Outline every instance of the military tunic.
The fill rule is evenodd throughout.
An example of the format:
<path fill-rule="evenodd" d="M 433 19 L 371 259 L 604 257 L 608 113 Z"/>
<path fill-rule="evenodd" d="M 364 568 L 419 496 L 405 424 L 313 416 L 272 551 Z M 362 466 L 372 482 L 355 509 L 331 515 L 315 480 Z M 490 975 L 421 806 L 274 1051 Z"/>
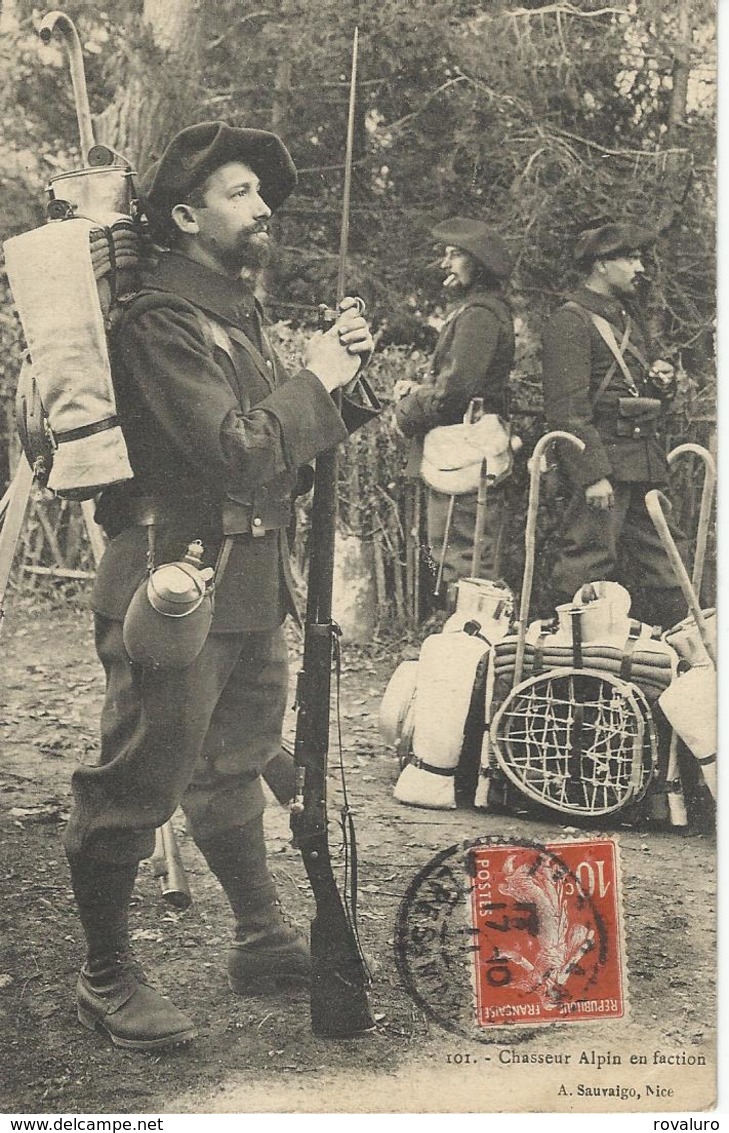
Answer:
<path fill-rule="evenodd" d="M 604 579 L 638 583 L 651 593 L 645 619 L 670 624 L 685 613 L 676 580 L 644 504 L 644 496 L 652 487 L 664 488 L 668 475 L 660 415 L 626 417 L 636 396 L 657 398 L 649 380 L 649 349 L 642 323 L 618 301 L 582 286 L 549 320 L 544 330 L 542 355 L 545 413 L 549 428 L 568 430 L 586 443 L 582 454 L 569 445 L 559 445 L 559 459 L 574 489 L 561 530 L 560 548 L 551 579 L 556 604 L 569 602 L 582 583 Z M 622 343 L 629 317 L 630 331 L 623 353 L 634 384 L 630 385 L 609 348 L 589 318 L 590 311 L 610 322 L 618 344 Z M 597 510 L 587 506 L 584 489 L 605 477 L 612 483 L 616 502 L 611 510 Z M 609 372 L 613 375 L 605 388 L 605 380 Z M 678 541 L 683 536 L 674 528 Z"/>
<path fill-rule="evenodd" d="M 360 380 L 340 413 L 316 375 L 304 369 L 290 376 L 266 339 L 256 301 L 244 281 L 234 281 L 172 251 L 146 272 L 141 292 L 128 307 L 115 335 L 114 369 L 118 411 L 128 445 L 134 480 L 103 492 L 96 516 L 111 538 L 100 566 L 92 597 L 96 620 L 97 648 L 107 675 L 99 767 L 80 767 L 72 778 L 75 803 L 65 841 L 70 854 L 87 848 L 92 857 L 134 860 L 151 853 L 154 831 L 181 802 L 194 837 L 205 839 L 252 820 L 264 807 L 259 774 L 279 751 L 288 684 L 288 661 L 281 623 L 294 604 L 288 561 L 287 528 L 300 469 L 374 415 L 379 407 L 365 382 Z M 221 582 L 216 587 L 212 631 L 194 664 L 180 670 L 148 670 L 131 664 L 122 644 L 122 623 L 129 601 L 147 571 L 149 516 L 153 518 L 155 562 L 178 560 L 194 538 L 203 541 L 206 564 L 214 565 L 225 532 L 231 533 L 231 554 Z M 216 323 L 225 327 L 224 347 L 211 329 Z"/>
<path fill-rule="evenodd" d="M 508 305 L 499 293 L 475 287 L 448 316 L 439 336 L 427 379 L 401 399 L 395 407 L 396 420 L 403 435 L 414 438 L 408 469 L 411 475 L 418 475 L 424 435 L 436 426 L 454 424 L 462 420 L 473 398 L 483 398 L 484 412 L 506 416 L 508 379 L 513 365 L 515 344 L 512 315 Z M 477 494 L 469 493 L 456 498 L 444 561 L 443 579 L 446 585 L 471 574 Z M 482 575 L 492 575 L 496 559 L 498 535 L 503 518 L 503 490 L 496 488 L 488 493 L 486 526 L 482 557 Z M 437 562 L 442 556 L 450 497 L 429 489 L 427 522 L 430 551 Z"/>

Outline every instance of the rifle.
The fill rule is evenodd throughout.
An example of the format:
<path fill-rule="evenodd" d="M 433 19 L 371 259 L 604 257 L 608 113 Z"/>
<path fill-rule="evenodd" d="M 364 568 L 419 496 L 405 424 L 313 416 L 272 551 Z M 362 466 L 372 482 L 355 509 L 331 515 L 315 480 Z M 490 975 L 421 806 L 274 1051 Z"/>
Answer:
<path fill-rule="evenodd" d="M 348 864 L 351 856 L 351 903 L 341 897 L 333 871 L 328 836 L 327 805 L 327 766 L 332 663 L 338 629 L 331 615 L 337 500 L 337 449 L 317 456 L 310 530 L 310 559 L 302 670 L 298 674 L 297 693 L 298 712 L 294 752 L 297 786 L 290 816 L 295 845 L 300 849 L 317 908 L 311 926 L 311 1025 L 314 1034 L 325 1037 L 351 1037 L 374 1028 L 368 996 L 369 976 L 356 932 L 356 853 L 354 829 L 343 777 L 342 823 Z M 344 298 L 356 88 L 358 32 L 354 32 L 337 296 L 337 304 Z"/>

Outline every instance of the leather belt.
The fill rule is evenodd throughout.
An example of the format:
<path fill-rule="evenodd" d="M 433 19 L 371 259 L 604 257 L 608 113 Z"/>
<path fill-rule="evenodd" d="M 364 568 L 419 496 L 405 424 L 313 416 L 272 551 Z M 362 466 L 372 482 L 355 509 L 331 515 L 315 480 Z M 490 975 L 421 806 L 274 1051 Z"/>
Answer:
<path fill-rule="evenodd" d="M 258 516 L 256 506 L 227 499 L 218 504 L 200 500 L 192 502 L 167 500 L 148 496 L 140 496 L 126 502 L 125 508 L 129 523 L 142 527 L 199 524 L 201 515 L 205 517 L 205 525 L 218 524 L 223 535 L 230 536 L 245 534 L 261 537 L 271 530 L 279 530 L 287 527 L 290 519 L 290 508 L 287 500 L 277 503 L 273 509 L 269 505 L 265 510 L 278 512 L 275 516 Z"/>

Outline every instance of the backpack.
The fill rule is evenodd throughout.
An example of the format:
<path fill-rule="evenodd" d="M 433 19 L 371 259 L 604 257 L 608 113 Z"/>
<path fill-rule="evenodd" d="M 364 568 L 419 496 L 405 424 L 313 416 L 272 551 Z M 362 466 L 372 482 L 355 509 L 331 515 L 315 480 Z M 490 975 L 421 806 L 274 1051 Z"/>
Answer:
<path fill-rule="evenodd" d="M 131 479 L 133 475 L 117 414 L 107 337 L 126 292 L 136 289 L 142 237 L 130 215 L 107 214 L 103 223 L 75 215 L 9 239 L 4 244 L 7 274 L 28 348 L 19 379 L 16 401 L 16 418 L 23 450 L 40 483 L 60 497 L 79 500 L 88 499 L 107 486 Z"/>

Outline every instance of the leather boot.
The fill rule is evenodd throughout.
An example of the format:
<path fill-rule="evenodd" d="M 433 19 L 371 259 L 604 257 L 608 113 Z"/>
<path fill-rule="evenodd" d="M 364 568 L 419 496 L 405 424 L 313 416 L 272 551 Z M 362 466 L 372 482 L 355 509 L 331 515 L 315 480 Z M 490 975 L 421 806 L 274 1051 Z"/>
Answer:
<path fill-rule="evenodd" d="M 278 905 L 274 903 L 249 913 L 237 926 L 235 940 L 228 953 L 228 981 L 230 989 L 236 994 L 246 996 L 264 994 L 283 986 L 308 986 L 311 974 L 311 963 L 309 949 L 298 931 L 285 922 Z"/>
<path fill-rule="evenodd" d="M 286 923 L 277 905 L 275 885 L 267 866 L 262 815 L 244 826 L 228 831 L 212 839 L 198 841 L 198 846 L 223 887 L 235 917 L 235 938 L 228 957 L 228 984 L 236 994 L 253 995 L 268 991 L 277 985 L 308 983 L 310 971 L 309 951 L 305 941 L 297 931 Z"/>
<path fill-rule="evenodd" d="M 192 1021 L 149 985 L 143 970 L 133 959 L 129 946 L 128 909 L 138 867 L 137 863 L 118 863 L 73 856 L 69 860 L 72 884 L 88 946 L 88 956 L 77 981 L 77 1005 L 79 1021 L 89 1029 L 101 1028 L 107 1032 L 115 1045 L 127 1049 L 150 1050 L 189 1041 L 196 1036 Z"/>
<path fill-rule="evenodd" d="M 129 953 L 109 957 L 93 966 L 87 962 L 79 974 L 77 985 L 77 1007 L 79 1021 L 90 1030 L 101 1028 L 107 1033 L 115 1046 L 125 1049 L 148 1051 L 189 1042 L 196 1037 L 196 1030 L 191 1020 L 149 984 L 143 970 Z"/>

